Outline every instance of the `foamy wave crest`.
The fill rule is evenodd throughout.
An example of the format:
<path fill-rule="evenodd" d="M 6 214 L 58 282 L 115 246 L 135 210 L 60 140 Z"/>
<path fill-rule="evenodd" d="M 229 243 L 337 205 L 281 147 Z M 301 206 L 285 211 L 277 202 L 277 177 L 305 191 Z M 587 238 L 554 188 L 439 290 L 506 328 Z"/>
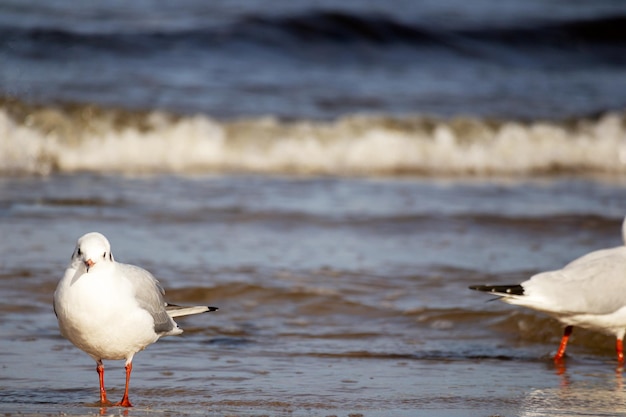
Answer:
<path fill-rule="evenodd" d="M 181 117 L 159 112 L 133 112 L 97 109 L 91 106 L 37 107 L 5 102 L 0 109 L 0 173 L 5 175 L 87 171 L 102 173 L 189 173 L 221 171 L 339 175 L 385 175 L 408 174 L 431 175 L 525 175 L 559 173 L 602 173 L 617 174 L 626 172 L 626 118 L 624 114 L 608 114 L 595 119 L 582 119 L 566 122 L 540 122 L 528 123 L 474 119 L 440 119 L 424 117 L 395 118 L 375 116 L 350 116 L 331 122 L 310 121 L 282 122 L 268 117 L 235 121 L 219 121 L 202 115 Z"/>

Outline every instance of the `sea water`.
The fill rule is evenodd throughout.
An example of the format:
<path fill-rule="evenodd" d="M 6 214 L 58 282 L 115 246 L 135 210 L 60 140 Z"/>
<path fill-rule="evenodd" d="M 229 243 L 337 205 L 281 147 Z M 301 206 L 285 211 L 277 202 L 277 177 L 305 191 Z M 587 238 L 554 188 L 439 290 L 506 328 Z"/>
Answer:
<path fill-rule="evenodd" d="M 128 415 L 457 416 L 619 415 L 624 413 L 623 373 L 616 363 L 613 338 L 575 328 L 564 367 L 551 362 L 562 332 L 557 322 L 539 313 L 509 306 L 467 289 L 471 284 L 518 283 L 538 272 L 555 269 L 592 250 L 622 245 L 621 225 L 626 212 L 626 159 L 623 4 L 606 0 L 580 4 L 537 1 L 450 2 L 176 2 L 99 3 L 0 1 L 0 355 L 0 410 L 6 413 L 90 415 L 124 413 L 120 408 L 97 408 L 98 384 L 94 361 L 59 335 L 51 297 L 80 235 L 97 230 L 109 237 L 116 260 L 148 268 L 162 283 L 170 303 L 218 305 L 219 312 L 179 319 L 184 334 L 161 340 L 135 356 Z M 108 396 L 121 397 L 124 379 L 123 362 L 105 361 Z"/>

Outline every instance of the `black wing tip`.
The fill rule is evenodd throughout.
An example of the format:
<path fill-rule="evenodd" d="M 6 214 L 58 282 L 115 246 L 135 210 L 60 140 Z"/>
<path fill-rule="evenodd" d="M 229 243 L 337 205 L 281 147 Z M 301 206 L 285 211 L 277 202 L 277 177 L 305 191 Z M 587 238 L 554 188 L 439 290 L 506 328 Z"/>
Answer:
<path fill-rule="evenodd" d="M 169 303 L 166 303 L 166 307 L 168 307 L 173 310 L 180 309 L 189 308 L 187 307 Z M 207 308 L 206 312 L 211 312 L 219 310 L 219 308 L 218 307 L 208 306 L 199 306 L 200 308 L 202 307 Z"/>
<path fill-rule="evenodd" d="M 524 295 L 524 288 L 520 285 L 516 284 L 514 285 L 473 285 L 469 286 L 469 289 L 484 292 L 512 295 Z"/>

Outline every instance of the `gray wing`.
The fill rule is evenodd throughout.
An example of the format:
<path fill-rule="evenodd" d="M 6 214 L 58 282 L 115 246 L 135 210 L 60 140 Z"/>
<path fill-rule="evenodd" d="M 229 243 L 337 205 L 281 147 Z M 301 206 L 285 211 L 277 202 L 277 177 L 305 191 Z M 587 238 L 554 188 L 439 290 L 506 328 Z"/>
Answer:
<path fill-rule="evenodd" d="M 594 252 L 572 262 L 562 269 L 538 274 L 522 284 L 524 288 L 524 296 L 536 299 L 549 299 L 555 313 L 567 313 L 610 314 L 626 306 L 626 246 Z"/>
<path fill-rule="evenodd" d="M 117 263 L 117 267 L 121 269 L 124 275 L 131 283 L 135 291 L 135 297 L 140 307 L 144 309 L 150 313 L 154 320 L 154 329 L 156 333 L 166 333 L 174 329 L 176 325 L 166 311 L 166 303 L 164 299 L 164 290 L 160 284 L 151 273 L 137 266 L 127 264 Z"/>

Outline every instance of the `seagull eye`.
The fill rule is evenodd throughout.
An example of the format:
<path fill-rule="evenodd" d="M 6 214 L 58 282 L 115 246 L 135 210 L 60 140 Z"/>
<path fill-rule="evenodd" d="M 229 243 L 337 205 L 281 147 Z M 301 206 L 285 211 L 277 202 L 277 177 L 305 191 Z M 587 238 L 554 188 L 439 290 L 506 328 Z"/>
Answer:
<path fill-rule="evenodd" d="M 78 256 L 82 255 L 81 249 L 79 247 L 77 250 L 77 254 Z"/>
<path fill-rule="evenodd" d="M 105 251 L 103 254 L 103 258 L 106 258 L 107 253 Z"/>

